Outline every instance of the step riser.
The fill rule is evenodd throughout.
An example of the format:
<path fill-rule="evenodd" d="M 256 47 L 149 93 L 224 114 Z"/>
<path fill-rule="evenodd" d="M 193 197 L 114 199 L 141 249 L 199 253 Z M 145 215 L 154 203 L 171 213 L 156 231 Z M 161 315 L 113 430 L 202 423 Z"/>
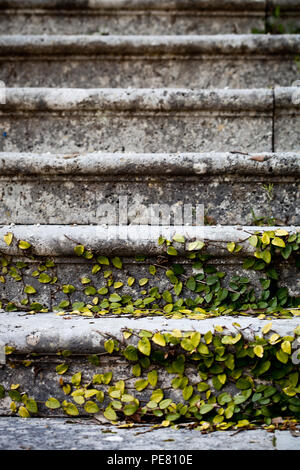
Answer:
<path fill-rule="evenodd" d="M 286 33 L 293 32 L 299 27 L 300 21 L 299 4 L 294 1 L 278 1 L 274 2 L 264 1 L 215 1 L 209 2 L 200 0 L 193 2 L 186 1 L 178 2 L 139 1 L 127 2 L 106 2 L 100 1 L 92 2 L 73 2 L 71 5 L 65 2 L 5 2 L 0 8 L 5 14 L 0 24 L 0 29 L 6 34 L 14 34 L 16 30 L 24 34 L 55 34 L 59 32 L 65 34 L 73 34 L 78 32 L 90 34 L 208 34 L 233 33 L 250 33 L 254 29 L 264 31 L 266 24 L 283 26 Z M 274 18 L 274 6 L 280 6 L 280 18 Z"/>
<path fill-rule="evenodd" d="M 89 15 L 84 12 L 70 14 L 69 12 L 54 12 L 50 14 L 45 13 L 35 14 L 30 11 L 22 12 L 6 11 L 5 16 L 1 16 L 0 23 L 0 34 L 13 34 L 17 31 L 22 34 L 65 34 L 70 35 L 80 31 L 81 34 L 119 35 L 138 34 L 156 35 L 167 34 L 171 35 L 176 34 L 181 35 L 210 34 L 251 33 L 254 28 L 264 30 L 264 19 L 263 14 L 254 12 L 235 13 L 216 12 L 215 14 L 208 12 L 193 13 L 185 12 L 178 13 L 158 12 L 126 12 L 118 14 L 117 12 L 109 14 L 104 12 L 99 14 L 95 13 Z M 299 21 L 297 17 L 284 20 L 284 23 L 296 25 Z"/>
<path fill-rule="evenodd" d="M 6 90 L 6 103 L 1 106 L 0 122 L 3 132 L 1 143 L 1 151 L 72 152 L 84 151 L 127 152 L 159 152 L 228 151 L 287 151 L 296 150 L 299 146 L 299 103 L 292 98 L 299 96 L 299 88 L 277 88 L 274 93 L 267 89 L 245 90 L 226 90 L 210 91 L 206 90 L 146 89 L 102 89 L 95 90 L 73 89 L 55 89 L 15 88 Z"/>
<path fill-rule="evenodd" d="M 5 90 L 6 102 L 0 108 L 0 121 L 2 128 L 1 151 L 72 152 L 84 151 L 125 152 L 159 152 L 230 151 L 277 152 L 298 151 L 300 138 L 300 103 L 298 87 L 282 88 L 278 87 L 273 91 L 268 89 L 236 90 L 140 89 L 95 89 L 9 88 Z"/>
<path fill-rule="evenodd" d="M 211 57 L 207 59 L 171 60 L 157 60 L 133 58 L 129 61 L 119 57 L 112 60 L 99 59 L 81 60 L 72 59 L 67 62 L 60 59 L 41 60 L 9 61 L 5 59 L 0 62 L 1 72 L 0 79 L 10 87 L 77 87 L 82 88 L 97 87 L 101 88 L 120 87 L 175 87 L 222 88 L 226 87 L 239 88 L 256 88 L 275 85 L 290 86 L 299 78 L 299 67 L 294 58 L 280 60 L 280 58 L 267 60 L 253 59 L 249 61 L 242 58 L 237 60 L 215 57 Z"/>
<path fill-rule="evenodd" d="M 258 218 L 274 218 L 277 223 L 300 225 L 299 201 L 299 182 L 295 182 L 294 178 L 264 178 L 251 180 L 251 178 L 227 177 L 225 181 L 220 178 L 169 178 L 167 182 L 152 178 L 145 178 L 143 182 L 128 177 L 125 182 L 84 178 L 58 178 L 19 179 L 0 178 L 0 192 L 2 196 L 2 205 L 0 209 L 0 224 L 38 224 L 102 224 L 108 220 L 104 210 L 107 203 L 117 210 L 122 200 L 128 203 L 128 223 L 137 224 L 137 213 L 145 206 L 147 210 L 154 204 L 173 206 L 188 204 L 203 204 L 208 223 L 226 225 L 234 224 L 251 225 Z"/>
<path fill-rule="evenodd" d="M 246 116 L 236 115 L 232 117 L 190 113 L 186 115 L 174 114 L 137 115 L 133 113 L 129 115 L 95 113 L 77 114 L 41 113 L 37 112 L 33 114 L 26 114 L 0 115 L 0 127 L 5 131 L 5 136 L 1 138 L 1 151 L 15 152 L 17 151 L 58 152 L 102 151 L 115 152 L 172 152 L 183 151 L 187 152 L 202 151 L 272 151 L 272 117 L 267 115 Z M 298 131 L 290 138 L 286 138 L 285 129 L 280 128 L 281 133 L 276 142 L 275 151 L 287 151 L 299 149 Z M 285 120 L 283 127 L 291 127 L 291 123 Z M 300 121 L 298 115 L 294 122 Z"/>
<path fill-rule="evenodd" d="M 5 284 L 1 283 L 0 292 L 4 309 L 9 302 L 13 302 L 18 310 L 25 309 L 20 302 L 24 299 L 29 298 L 28 311 L 32 302 L 39 302 L 44 308 L 60 310 L 58 307 L 62 301 L 69 300 L 70 305 L 76 302 L 93 305 L 92 301 L 95 297 L 99 297 L 99 304 L 112 293 L 117 292 L 120 296 L 127 295 L 131 296 L 133 301 L 149 297 L 148 293 L 152 287 L 159 287 L 160 293 L 172 289 L 173 286 L 166 277 L 164 268 L 157 268 L 158 276 L 153 278 L 149 273 L 149 265 L 159 265 L 160 259 L 155 257 L 147 258 L 146 262 L 136 262 L 134 258 L 122 258 L 124 270 L 121 271 L 110 267 L 114 281 L 123 282 L 124 287 L 116 290 L 112 288 L 107 295 L 87 295 L 83 292 L 87 286 L 81 283 L 81 278 L 88 278 L 92 281 L 88 286 L 93 286 L 98 290 L 106 285 L 106 280 L 102 274 L 92 275 L 92 269 L 95 263 L 80 263 L 77 258 L 60 259 L 52 258 L 57 268 L 48 269 L 46 272 L 52 279 L 55 275 L 59 280 L 53 285 L 40 283 L 36 278 L 32 277 L 32 273 L 49 258 L 37 258 L 36 263 L 30 263 L 25 257 L 13 257 L 12 265 L 19 261 L 27 263 L 27 268 L 22 270 L 24 283 L 14 281 L 10 276 L 6 276 Z M 222 286 L 227 288 L 233 276 L 246 277 L 250 279 L 250 284 L 255 290 L 258 300 L 262 292 L 257 273 L 242 268 L 242 261 L 232 261 L 216 258 L 209 263 L 219 271 L 226 273 L 226 277 L 222 282 Z M 280 286 L 288 287 L 290 295 L 299 296 L 299 275 L 293 265 L 282 264 L 275 266 L 280 276 Z M 187 289 L 183 289 L 180 295 L 181 298 L 194 298 L 204 293 L 194 293 Z M 61 286 L 72 284 L 77 291 L 69 295 L 63 294 Z M 37 294 L 27 296 L 24 292 L 24 285 L 31 285 L 37 290 Z M 150 280 L 145 287 L 139 287 L 137 279 L 146 278 Z M 128 277 L 134 277 L 136 281 L 132 288 L 128 287 L 127 283 Z M 186 275 L 190 276 L 194 273 L 190 265 L 184 265 L 186 269 Z M 161 299 L 155 302 L 162 309 L 167 303 Z M 181 264 L 183 260 L 178 258 L 175 262 Z M 174 295 L 174 301 L 178 301 L 178 297 Z M 171 268 L 172 264 L 163 266 Z M 141 294 L 146 290 L 148 294 Z"/>
<path fill-rule="evenodd" d="M 127 223 L 137 224 L 138 210 L 149 210 L 152 204 L 166 204 L 174 209 L 176 205 L 193 204 L 203 204 L 207 223 L 227 225 L 233 224 L 252 225 L 255 217 L 274 217 L 278 223 L 289 225 L 300 225 L 300 215 L 297 209 L 300 205 L 299 189 L 300 160 L 298 154 L 272 154 L 259 156 L 266 161 L 256 161 L 257 156 L 230 154 L 177 154 L 147 155 L 101 154 L 79 155 L 72 158 L 63 155 L 9 154 L 0 154 L 0 191 L 3 203 L 0 209 L 0 224 L 14 223 L 19 224 L 96 224 L 109 223 L 104 211 L 108 203 L 117 214 L 122 204 L 127 203 Z"/>
<path fill-rule="evenodd" d="M 80 87 L 84 88 L 95 87 L 103 88 L 116 87 L 153 87 L 242 88 L 269 87 L 274 85 L 289 86 L 299 77 L 299 63 L 297 59 L 300 53 L 300 35 L 270 35 L 172 36 L 116 36 L 112 37 L 78 36 L 15 36 L 0 36 L 0 47 L 1 79 L 7 86 L 69 87 Z"/>

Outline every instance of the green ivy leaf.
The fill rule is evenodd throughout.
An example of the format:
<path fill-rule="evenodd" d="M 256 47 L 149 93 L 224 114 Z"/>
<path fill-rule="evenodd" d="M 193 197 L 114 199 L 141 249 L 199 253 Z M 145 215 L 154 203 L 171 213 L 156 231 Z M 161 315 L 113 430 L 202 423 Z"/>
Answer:
<path fill-rule="evenodd" d="M 84 408 L 87 413 L 93 413 L 91 414 L 98 413 L 100 410 L 98 406 L 95 402 L 91 401 L 87 401 L 85 404 Z"/>
<path fill-rule="evenodd" d="M 63 364 L 59 364 L 56 368 L 56 372 L 61 375 L 65 373 L 65 371 L 66 373 L 69 367 L 67 363 L 66 365 L 65 363 Z"/>
<path fill-rule="evenodd" d="M 50 282 L 51 282 L 52 278 L 48 275 L 46 273 L 42 273 L 40 274 L 38 279 L 40 283 L 42 283 L 46 284 Z"/>
<path fill-rule="evenodd" d="M 177 250 L 172 246 L 169 246 L 167 249 L 167 254 L 173 256 L 177 256 L 178 254 Z"/>
<path fill-rule="evenodd" d="M 149 356 L 151 352 L 151 345 L 149 339 L 145 337 L 144 337 L 140 339 L 138 343 L 138 350 L 143 354 L 147 356 Z"/>
<path fill-rule="evenodd" d="M 158 374 L 156 370 L 153 370 L 149 372 L 147 376 L 148 378 L 148 380 L 151 386 L 154 387 L 156 386 L 158 379 Z"/>
<path fill-rule="evenodd" d="M 23 240 L 21 240 L 18 245 L 20 249 L 25 250 L 30 248 L 31 246 L 32 245 L 28 242 Z"/>
<path fill-rule="evenodd" d="M 46 406 L 51 409 L 56 409 L 61 407 L 60 403 L 56 398 L 50 397 L 45 403 Z"/>
<path fill-rule="evenodd" d="M 144 379 L 139 379 L 141 380 L 137 380 L 135 384 L 135 388 L 137 391 L 141 391 L 145 389 L 149 384 L 148 380 Z"/>
<path fill-rule="evenodd" d="M 116 421 L 117 419 L 117 415 L 116 413 L 111 406 L 108 406 L 103 413 L 105 418 L 111 421 Z"/>
<path fill-rule="evenodd" d="M 106 351 L 111 355 L 114 350 L 114 341 L 111 339 L 109 340 L 104 343 L 104 347 Z"/>
<path fill-rule="evenodd" d="M 119 257 L 115 257 L 111 260 L 114 266 L 119 269 L 122 269 L 122 262 L 120 258 Z"/>
<path fill-rule="evenodd" d="M 85 250 L 85 247 L 82 245 L 78 245 L 74 247 L 74 253 L 78 256 L 82 256 Z"/>
<path fill-rule="evenodd" d="M 27 294 L 35 294 L 37 292 L 35 288 L 34 287 L 30 285 L 26 285 L 24 289 L 24 292 Z"/>

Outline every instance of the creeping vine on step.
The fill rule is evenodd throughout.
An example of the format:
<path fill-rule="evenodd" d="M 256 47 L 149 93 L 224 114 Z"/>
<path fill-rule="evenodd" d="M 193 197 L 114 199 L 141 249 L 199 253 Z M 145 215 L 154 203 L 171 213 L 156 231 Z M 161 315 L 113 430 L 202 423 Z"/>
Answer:
<path fill-rule="evenodd" d="M 57 269 L 55 259 L 45 259 L 33 255 L 33 248 L 29 242 L 24 240 L 15 240 L 12 232 L 8 232 L 4 238 L 8 246 L 15 242 L 23 258 L 15 263 L 13 257 L 2 254 L 0 260 L 2 267 L 0 278 L 0 286 L 12 281 L 19 284 L 24 297 L 17 301 L 5 298 L 5 290 L 1 297 L 1 307 L 8 311 L 22 310 L 31 313 L 54 311 L 59 315 L 69 313 L 95 317 L 106 315 L 163 315 L 174 318 L 188 317 L 202 319 L 212 316 L 241 314 L 262 316 L 270 315 L 288 318 L 299 314 L 300 296 L 290 295 L 288 287 L 281 285 L 278 264 L 297 272 L 300 266 L 299 248 L 300 244 L 300 233 L 289 233 L 282 228 L 247 235 L 246 241 L 253 247 L 253 255 L 244 258 L 244 263 L 237 269 L 243 274 L 230 277 L 227 273 L 218 269 L 218 265 L 207 251 L 208 246 L 214 243 L 197 241 L 187 243 L 182 235 L 176 234 L 171 241 L 161 237 L 157 243 L 164 248 L 164 254 L 147 260 L 145 256 L 136 256 L 133 264 L 124 268 L 124 260 L 116 256 L 110 258 L 93 252 L 90 248 L 71 240 L 75 256 L 83 260 L 86 271 L 90 269 L 90 274 L 84 275 L 71 284 L 58 279 Z M 37 282 L 48 287 L 51 297 L 51 305 L 44 305 L 37 300 L 39 295 Z M 232 242 L 227 244 L 227 253 L 234 258 L 244 249 L 240 243 Z M 143 278 L 137 279 L 130 273 L 130 269 L 140 263 Z M 30 277 L 36 280 L 33 286 L 30 282 Z M 57 304 L 57 297 L 64 298 Z M 248 270 L 251 274 L 246 276 Z"/>
<path fill-rule="evenodd" d="M 10 412 L 25 418 L 39 414 L 59 416 L 65 414 L 72 417 L 89 416 L 103 423 L 103 419 L 123 427 L 129 427 L 135 424 L 152 423 L 154 427 L 184 425 L 203 432 L 233 428 L 252 428 L 263 425 L 269 430 L 295 427 L 300 421 L 300 402 L 299 395 L 300 325 L 295 329 L 292 335 L 280 336 L 270 322 L 265 324 L 259 334 L 246 338 L 239 324 L 233 323 L 237 333 L 228 335 L 222 326 L 215 326 L 213 331 L 207 331 L 204 335 L 197 331 L 182 332 L 178 329 L 168 332 L 152 332 L 145 330 L 136 331 L 124 329 L 121 338 L 104 338 L 103 343 L 103 352 L 86 357 L 82 356 L 78 363 L 69 350 L 58 352 L 59 363 L 50 365 L 56 375 L 50 388 L 57 391 L 43 400 L 21 390 L 20 384 L 6 382 L 6 386 L 0 385 L 0 400 L 10 397 Z M 7 362 L 6 369 L 33 368 L 35 363 L 42 368 L 39 355 L 23 358 L 14 354 L 13 347 L 7 347 Z M 119 372 L 115 372 L 115 367 L 122 369 L 122 379 Z M 35 394 L 40 389 L 36 385 Z M 48 370 L 45 374 L 54 374 Z"/>

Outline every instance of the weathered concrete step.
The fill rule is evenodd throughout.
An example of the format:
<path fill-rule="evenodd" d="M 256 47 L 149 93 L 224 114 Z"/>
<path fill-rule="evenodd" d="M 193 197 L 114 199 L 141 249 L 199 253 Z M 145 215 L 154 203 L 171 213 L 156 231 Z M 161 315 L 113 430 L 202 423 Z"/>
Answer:
<path fill-rule="evenodd" d="M 135 458 L 141 458 L 143 462 L 143 469 L 156 463 L 156 456 L 139 456 L 136 451 L 143 450 L 194 451 L 209 450 L 254 450 L 299 450 L 299 438 L 296 431 L 292 433 L 288 430 L 284 431 L 276 430 L 272 433 L 263 429 L 231 431 L 219 431 L 209 434 L 203 434 L 198 431 L 186 429 L 154 428 L 149 425 L 136 425 L 131 428 L 121 428 L 110 425 L 101 425 L 87 419 L 37 418 L 24 418 L 0 417 L 0 424 L 2 431 L 0 438 L 0 450 L 97 450 L 102 452 L 98 458 L 102 462 L 117 462 L 121 465 L 136 464 Z M 200 456 L 196 455 L 188 459 L 194 464 L 200 462 Z M 126 457 L 117 453 L 121 450 L 132 451 Z M 188 461 L 186 456 L 182 455 L 181 462 Z M 103 455 L 103 451 L 111 451 L 110 455 Z M 278 453 L 275 458 L 278 462 Z M 119 457 L 120 461 L 114 460 Z"/>
<path fill-rule="evenodd" d="M 300 108 L 299 87 L 267 89 L 250 89 L 200 90 L 164 88 L 160 89 L 94 89 L 10 88 L 6 89 L 6 102 L 0 106 L 0 124 L 2 131 L 0 147 L 1 151 L 16 152 L 76 152 L 80 151 L 131 152 L 186 152 L 227 151 L 280 152 L 297 151 L 299 147 L 299 112 Z"/>
<path fill-rule="evenodd" d="M 203 335 L 209 331 L 213 332 L 216 326 L 223 325 L 222 335 L 235 335 L 239 329 L 243 332 L 243 337 L 248 341 L 253 341 L 257 335 L 261 336 L 262 327 L 270 323 L 270 318 L 262 319 L 246 316 L 224 316 L 202 320 L 195 320 L 187 318 L 179 319 L 172 319 L 156 317 L 132 318 L 125 315 L 112 318 L 84 318 L 80 316 L 73 315 L 69 318 L 68 312 L 63 316 L 59 316 L 52 312 L 31 315 L 23 311 L 16 312 L 0 312 L 0 333 L 1 347 L 3 344 L 13 347 L 13 356 L 31 354 L 56 355 L 57 352 L 65 350 L 71 351 L 73 355 L 95 354 L 106 353 L 104 343 L 109 338 L 114 338 L 122 343 L 124 331 L 140 332 L 146 330 L 154 333 L 158 331 L 162 333 L 171 332 L 177 329 L 183 333 L 187 332 L 196 331 Z M 291 335 L 300 323 L 300 319 L 296 317 L 289 319 L 272 319 L 272 331 L 283 337 Z M 130 343 L 136 346 L 140 337 L 134 335 Z M 9 356 L 5 357 L 9 362 Z"/>
<path fill-rule="evenodd" d="M 127 206 L 127 220 L 129 224 L 135 224 L 139 214 L 154 204 L 165 204 L 173 210 L 186 204 L 203 204 L 206 223 L 226 225 L 233 224 L 250 225 L 260 218 L 274 219 L 275 224 L 300 225 L 300 193 L 299 189 L 300 171 L 300 153 L 255 153 L 247 155 L 232 153 L 218 153 L 212 152 L 203 154 L 182 153 L 174 154 L 139 154 L 125 153 L 55 154 L 9 153 L 0 153 L 0 192 L 2 199 L 0 210 L 0 224 L 100 224 L 105 222 L 105 208 L 111 207 L 112 213 L 123 205 Z"/>
<path fill-rule="evenodd" d="M 29 1 L 1 0 L 0 7 L 3 13 L 0 18 L 0 33 L 13 34 L 17 31 L 23 34 L 73 34 L 78 32 L 84 34 L 202 34 L 237 33 L 249 33 L 253 31 L 265 31 L 294 33 L 299 27 L 300 21 L 299 4 L 298 0 L 215 0 L 211 1 L 203 0 L 183 0 L 179 1 L 169 0 L 160 1 L 156 0 L 117 0 L 109 1 L 105 0 L 89 1 L 77 0 L 73 2 L 51 0 L 47 1 L 33 0 Z"/>
<path fill-rule="evenodd" d="M 186 352 L 186 361 L 184 369 L 180 372 L 165 370 L 166 363 L 155 359 L 151 356 L 152 364 L 144 365 L 141 373 L 138 377 L 132 374 L 132 366 L 138 359 L 126 359 L 122 352 L 128 347 L 139 348 L 140 334 L 149 333 L 151 338 L 156 332 L 173 334 L 180 338 L 195 332 L 200 334 L 201 343 L 205 344 L 204 335 L 210 332 L 213 339 L 216 335 L 220 340 L 226 337 L 235 338 L 239 333 L 245 346 L 251 347 L 258 337 L 268 339 L 275 334 L 282 338 L 288 338 L 291 343 L 291 351 L 289 359 L 291 366 L 287 373 L 297 368 L 300 343 L 295 331 L 300 324 L 299 319 L 273 320 L 270 326 L 270 319 L 263 320 L 246 317 L 222 317 L 200 321 L 187 319 L 179 320 L 152 318 L 137 319 L 117 317 L 118 318 L 85 319 L 81 317 L 56 316 L 52 313 L 47 314 L 27 315 L 23 312 L 0 313 L 0 338 L 2 347 L 0 377 L 0 382 L 6 393 L 0 400 L 0 415 L 5 416 L 15 414 L 10 405 L 15 398 L 7 394 L 13 389 L 32 397 L 38 405 L 38 411 L 32 413 L 36 416 L 63 416 L 62 408 L 50 409 L 45 406 L 45 402 L 52 396 L 61 402 L 75 399 L 70 393 L 81 387 L 71 378 L 81 370 L 80 385 L 103 391 L 105 395 L 99 407 L 105 409 L 109 402 L 110 386 L 124 380 L 125 392 L 137 398 L 143 407 L 150 399 L 154 389 L 160 389 L 166 398 L 170 398 L 176 403 L 183 402 L 181 388 L 173 386 L 173 380 L 179 373 L 189 379 L 189 385 L 196 387 L 198 383 L 207 380 L 212 394 L 217 394 L 210 378 L 217 371 L 211 371 L 207 379 L 200 377 L 197 361 L 188 359 L 190 354 Z M 147 377 L 148 370 L 155 368 L 158 379 L 155 385 L 150 383 L 142 391 L 135 386 L 137 381 Z M 222 388 L 222 393 L 227 392 L 233 397 L 240 393 L 233 377 Z M 93 381 L 94 374 L 113 373 L 107 384 Z M 245 373 L 254 366 L 250 359 L 241 362 L 234 358 Z M 254 377 L 253 388 L 270 382 L 270 377 L 266 375 L 263 379 Z M 115 340 L 115 351 L 108 353 L 106 347 L 106 342 L 110 339 Z M 11 354 L 3 356 L 3 345 L 10 347 Z M 81 405 L 79 416 L 88 416 L 88 412 Z M 68 366 L 63 373 L 56 369 L 61 363 Z M 124 331 L 133 333 L 128 340 L 124 341 Z M 106 421 L 99 409 L 97 415 L 102 423 Z M 169 345 L 175 357 L 180 353 Z M 71 384 L 68 393 L 61 386 Z M 283 363 L 278 363 L 274 369 L 283 368 Z M 155 345 L 152 341 L 151 352 L 155 353 Z M 269 333 L 263 333 L 263 327 L 270 329 Z M 225 370 L 230 378 L 231 368 Z M 222 358 L 218 358 L 219 364 L 223 365 Z M 68 354 L 61 356 L 62 350 Z M 98 361 L 94 360 L 97 354 Z"/>
<path fill-rule="evenodd" d="M 64 303 L 69 311 L 75 302 L 83 302 L 82 308 L 94 302 L 93 312 L 110 311 L 119 308 L 130 313 L 130 305 L 155 311 L 164 308 L 168 302 L 161 294 L 166 290 L 174 290 L 173 278 L 167 275 L 173 270 L 178 271 L 178 282 L 182 282 L 182 290 L 176 294 L 176 288 L 170 302 L 181 301 L 173 307 L 175 313 L 182 308 L 182 298 L 193 309 L 200 306 L 213 306 L 218 300 L 217 293 L 206 286 L 206 272 L 223 272 L 219 288 L 228 290 L 233 276 L 247 278 L 247 289 L 242 283 L 238 288 L 244 291 L 236 299 L 230 300 L 234 294 L 227 292 L 229 304 L 234 308 L 257 309 L 261 304 L 264 308 L 262 284 L 258 280 L 264 276 L 263 272 L 243 266 L 245 259 L 253 256 L 255 250 L 249 243 L 250 234 L 273 229 L 269 227 L 200 226 L 198 219 L 195 226 L 183 225 L 169 226 L 140 225 L 122 225 L 124 212 L 121 210 L 120 225 L 77 226 L 59 225 L 30 225 L 0 226 L 0 250 L 4 258 L 1 262 L 3 266 L 0 287 L 2 307 L 8 310 L 24 309 L 24 304 L 28 310 L 61 309 Z M 276 268 L 280 286 L 285 287 L 282 298 L 273 300 L 277 306 L 283 305 L 280 300 L 287 302 L 290 296 L 299 297 L 299 277 L 294 258 L 286 261 L 281 258 L 275 258 L 272 266 Z M 189 241 L 204 240 L 203 255 L 211 255 L 208 260 L 203 259 L 200 264 L 186 258 Z M 186 243 L 173 242 L 179 256 L 168 256 L 166 246 L 158 244 L 159 235 L 171 241 L 175 234 L 182 234 L 186 238 Z M 189 288 L 188 278 L 202 273 L 204 285 Z M 82 244 L 92 255 L 87 257 L 75 255 L 74 248 Z M 234 254 L 228 251 L 227 244 L 232 242 L 243 248 Z M 300 227 L 285 227 L 290 234 L 299 233 Z M 19 249 L 20 240 L 30 243 L 29 249 Z M 110 261 L 101 267 L 102 260 L 99 255 L 109 257 Z M 8 246 L 4 238 L 8 234 L 12 234 L 12 241 Z M 269 291 L 269 300 L 277 296 L 277 290 L 272 295 Z M 118 294 L 116 303 L 110 295 L 114 293 Z M 27 295 L 26 286 L 34 288 Z M 108 208 L 108 218 L 112 211 Z M 197 213 L 201 224 L 201 214 Z M 203 298 L 211 293 L 211 298 Z M 296 298 L 293 306 L 298 305 Z M 121 263 L 117 257 L 122 257 Z M 233 303 L 238 299 L 238 304 Z"/>
<path fill-rule="evenodd" d="M 252 28 L 264 29 L 266 17 L 267 0 L 228 0 L 224 1 L 214 0 L 210 2 L 201 0 L 193 1 L 185 0 L 181 1 L 135 0 L 128 1 L 120 0 L 107 1 L 101 0 L 89 2 L 78 0 L 73 2 L 59 1 L 34 1 L 1 1 L 0 6 L 2 12 L 0 24 L 0 32 L 14 34 L 16 30 L 24 34 L 55 34 L 59 32 L 65 34 L 79 32 L 89 34 L 195 34 L 203 33 L 208 34 L 243 32 L 251 32 Z M 288 9 L 293 17 L 293 24 L 297 19 L 299 7 L 295 1 L 282 2 L 280 4 L 286 3 Z"/>
<path fill-rule="evenodd" d="M 21 86 L 102 88 L 109 87 L 158 87 L 237 88 L 249 88 L 270 87 L 275 85 L 290 86 L 300 76 L 298 57 L 300 53 L 300 35 L 240 35 L 230 35 L 177 36 L 125 36 L 51 35 L 6 35 L 0 36 L 0 79 L 9 87 Z"/>

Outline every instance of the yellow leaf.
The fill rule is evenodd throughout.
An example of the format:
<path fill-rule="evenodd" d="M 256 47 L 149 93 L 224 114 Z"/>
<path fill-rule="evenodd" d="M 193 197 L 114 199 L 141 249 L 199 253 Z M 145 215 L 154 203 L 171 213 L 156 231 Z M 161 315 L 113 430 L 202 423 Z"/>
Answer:
<path fill-rule="evenodd" d="M 11 390 L 15 390 L 19 388 L 20 384 L 11 384 L 11 388 L 10 386 Z"/>
<path fill-rule="evenodd" d="M 263 244 L 267 245 L 270 244 L 270 238 L 268 234 L 266 233 L 264 233 L 262 237 L 262 240 Z"/>
<path fill-rule="evenodd" d="M 163 420 L 161 424 L 163 427 L 168 427 L 171 423 L 171 422 L 167 420 Z"/>
<path fill-rule="evenodd" d="M 182 332 L 178 329 L 174 329 L 171 334 L 172 334 L 172 336 L 179 338 L 183 337 L 182 336 Z"/>
<path fill-rule="evenodd" d="M 286 231 L 287 230 L 282 229 L 278 229 L 275 231 L 275 235 L 278 236 L 286 236 L 290 234 Z"/>
<path fill-rule="evenodd" d="M 18 413 L 22 418 L 26 418 L 30 417 L 30 415 L 28 411 L 24 406 L 20 406 L 19 411 L 18 409 Z"/>
<path fill-rule="evenodd" d="M 283 247 L 284 248 L 286 246 L 284 241 L 280 238 L 279 237 L 275 237 L 272 241 L 272 244 L 279 247 Z"/>
<path fill-rule="evenodd" d="M 165 346 L 166 344 L 166 343 L 165 339 L 163 335 L 159 333 L 155 333 L 152 338 L 152 341 L 157 344 L 161 346 Z"/>
<path fill-rule="evenodd" d="M 275 334 L 272 334 L 269 340 L 269 343 L 273 345 L 274 344 L 280 340 L 280 336 L 278 334 L 274 333 Z"/>
<path fill-rule="evenodd" d="M 267 334 L 270 330 L 272 326 L 272 322 L 269 322 L 271 323 L 267 323 L 262 329 L 262 333 L 264 334 Z"/>
<path fill-rule="evenodd" d="M 227 250 L 232 253 L 233 252 L 235 248 L 235 243 L 233 242 L 231 242 L 227 244 Z"/>
<path fill-rule="evenodd" d="M 131 337 L 132 335 L 132 333 L 128 331 L 125 331 L 123 334 L 123 336 L 125 340 Z"/>
<path fill-rule="evenodd" d="M 223 331 L 223 327 L 219 325 L 215 325 L 214 329 L 216 330 L 214 331 L 221 332 Z"/>
<path fill-rule="evenodd" d="M 262 358 L 264 353 L 264 349 L 261 345 L 257 345 L 254 347 L 254 351 L 255 355 L 261 358 Z"/>
<path fill-rule="evenodd" d="M 286 353 L 290 355 L 291 353 L 291 345 L 290 341 L 283 341 L 283 343 L 281 345 L 281 349 Z"/>
<path fill-rule="evenodd" d="M 12 242 L 13 238 L 13 233 L 9 232 L 5 235 L 4 236 L 4 240 L 7 245 L 10 246 Z"/>
<path fill-rule="evenodd" d="M 29 242 L 22 240 L 18 243 L 20 244 L 18 245 L 20 249 L 25 250 L 31 247 L 31 244 Z"/>

